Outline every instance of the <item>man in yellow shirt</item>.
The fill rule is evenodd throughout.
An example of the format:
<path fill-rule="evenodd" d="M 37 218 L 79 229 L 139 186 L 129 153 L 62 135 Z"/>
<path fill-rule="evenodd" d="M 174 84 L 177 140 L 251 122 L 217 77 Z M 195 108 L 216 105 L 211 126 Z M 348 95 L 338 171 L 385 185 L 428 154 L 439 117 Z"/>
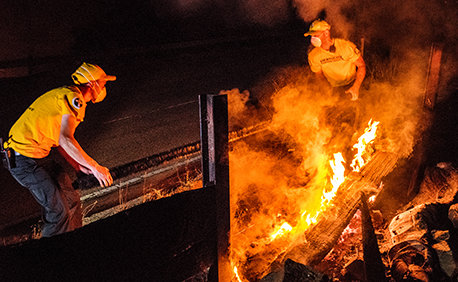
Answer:
<path fill-rule="evenodd" d="M 308 53 L 308 59 L 311 71 L 317 74 L 319 78 L 327 80 L 332 87 L 343 87 L 346 94 L 351 94 L 351 100 L 357 100 L 359 96 L 359 90 L 366 73 L 365 64 L 360 52 L 352 42 L 342 39 L 332 38 L 330 31 L 331 26 L 326 22 L 322 20 L 315 20 L 311 25 L 308 32 L 303 36 L 311 36 L 311 44 L 315 47 Z"/>
<path fill-rule="evenodd" d="M 48 168 L 49 160 L 47 161 L 51 148 L 58 147 L 65 157 L 77 165 L 78 169 L 87 174 L 92 174 L 99 182 L 101 186 L 110 186 L 113 181 L 109 170 L 105 167 L 101 166 L 85 152 L 74 137 L 75 129 L 84 118 L 87 102 L 99 103 L 106 97 L 106 81 L 114 81 L 117 77 L 108 75 L 97 65 L 84 63 L 71 75 L 75 85 L 54 89 L 40 96 L 21 116 L 10 129 L 9 138 L 4 147 L 14 150 L 17 165 L 9 170 L 12 176 L 23 186 L 29 189 L 33 196 L 43 208 L 43 218 L 42 237 L 48 237 L 78 228 L 82 225 L 81 207 L 79 193 L 72 188 L 68 176 L 62 169 L 54 164 L 52 168 Z"/>

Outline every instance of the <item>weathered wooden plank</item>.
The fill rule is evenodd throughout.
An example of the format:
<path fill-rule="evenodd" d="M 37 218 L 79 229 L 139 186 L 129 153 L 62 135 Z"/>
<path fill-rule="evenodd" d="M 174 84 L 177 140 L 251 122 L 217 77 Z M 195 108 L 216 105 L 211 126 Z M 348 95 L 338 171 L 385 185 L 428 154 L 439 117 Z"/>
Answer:
<path fill-rule="evenodd" d="M 333 247 L 359 207 L 361 192 L 368 190 L 375 191 L 377 188 L 382 177 L 386 175 L 394 169 L 397 160 L 397 156 L 393 154 L 384 152 L 378 152 L 367 165 L 367 168 L 359 174 L 353 173 L 342 185 L 338 192 L 334 201 L 334 205 L 322 214 L 315 225 L 307 230 L 304 235 L 304 241 L 287 251 L 285 258 L 289 258 L 306 265 L 314 265 L 320 262 Z"/>

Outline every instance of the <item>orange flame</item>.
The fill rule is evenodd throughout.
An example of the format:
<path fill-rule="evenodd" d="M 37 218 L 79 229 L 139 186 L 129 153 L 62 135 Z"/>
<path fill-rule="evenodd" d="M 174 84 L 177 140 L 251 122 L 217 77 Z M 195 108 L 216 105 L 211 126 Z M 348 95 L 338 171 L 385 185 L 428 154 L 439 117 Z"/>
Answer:
<path fill-rule="evenodd" d="M 370 203 L 374 203 L 376 199 L 376 195 L 372 195 L 374 196 L 369 197 L 368 202 Z"/>
<path fill-rule="evenodd" d="M 340 186 L 345 180 L 344 171 L 345 173 L 345 168 L 343 164 L 345 162 L 341 153 L 334 154 L 334 159 L 329 161 L 333 174 L 330 181 L 332 185 L 332 189 L 328 192 L 324 188 L 321 197 L 321 203 L 317 209 L 309 213 L 305 210 L 301 215 L 301 218 L 305 218 L 299 225 L 293 228 L 290 224 L 286 222 L 281 225 L 281 227 L 270 236 L 272 241 L 290 232 L 303 231 L 307 230 L 311 225 L 317 222 L 317 219 L 320 213 L 327 209 L 330 205 L 331 201 L 335 196 Z"/>
<path fill-rule="evenodd" d="M 272 241 L 275 240 L 276 237 L 281 236 L 287 232 L 293 231 L 291 225 L 286 222 L 282 224 L 278 231 L 271 235 L 271 239 Z"/>
<path fill-rule="evenodd" d="M 234 266 L 233 271 L 238 282 L 243 282 L 238 273 L 238 270 L 236 266 Z"/>
<path fill-rule="evenodd" d="M 377 135 L 376 136 L 377 127 L 379 123 L 378 121 L 372 122 L 372 119 L 368 122 L 368 126 L 365 130 L 364 134 L 360 136 L 357 143 L 353 146 L 357 151 L 350 166 L 353 168 L 353 171 L 358 172 L 360 171 L 367 161 L 368 160 L 364 160 L 363 155 L 367 150 L 367 145 L 373 142 L 373 141 Z"/>
<path fill-rule="evenodd" d="M 323 192 L 322 204 L 328 205 L 329 203 L 336 194 L 338 189 L 340 186 L 345 180 L 345 175 L 344 177 L 345 169 L 345 168 L 343 164 L 345 163 L 344 159 L 341 153 L 340 152 L 335 154 L 334 155 L 334 160 L 330 160 L 330 165 L 333 172 L 333 177 L 331 178 L 332 190 L 328 192 L 324 191 Z"/>

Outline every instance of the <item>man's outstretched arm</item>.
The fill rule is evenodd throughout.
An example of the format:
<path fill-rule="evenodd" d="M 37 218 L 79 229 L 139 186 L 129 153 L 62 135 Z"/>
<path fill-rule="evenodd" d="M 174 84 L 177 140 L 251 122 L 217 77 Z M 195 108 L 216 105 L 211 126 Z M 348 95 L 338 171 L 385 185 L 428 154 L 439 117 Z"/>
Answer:
<path fill-rule="evenodd" d="M 346 92 L 346 93 L 350 93 L 352 96 L 352 100 L 357 100 L 359 96 L 359 90 L 362 83 L 365 77 L 366 73 L 366 68 L 364 60 L 361 55 L 355 62 L 356 68 L 357 66 L 356 76 L 355 80 L 353 84 Z"/>
<path fill-rule="evenodd" d="M 104 187 L 112 184 L 113 180 L 109 171 L 106 167 L 101 166 L 85 152 L 74 137 L 74 133 L 78 124 L 78 122 L 75 117 L 69 114 L 64 114 L 62 120 L 59 140 L 59 144 L 64 151 L 74 160 L 80 165 L 85 168 L 87 168 L 94 177 L 99 181 L 100 185 Z"/>

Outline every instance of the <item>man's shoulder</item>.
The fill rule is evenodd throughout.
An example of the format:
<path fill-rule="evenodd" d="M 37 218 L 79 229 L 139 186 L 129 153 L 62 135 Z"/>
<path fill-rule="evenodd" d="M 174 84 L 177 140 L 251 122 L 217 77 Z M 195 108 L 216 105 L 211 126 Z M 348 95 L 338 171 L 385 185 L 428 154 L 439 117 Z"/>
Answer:
<path fill-rule="evenodd" d="M 73 113 L 76 117 L 84 116 L 84 112 L 86 105 L 83 98 L 82 94 L 76 86 L 64 86 L 51 90 L 43 95 L 49 95 L 49 98 L 51 98 L 59 104 L 58 108 L 65 113 Z"/>
<path fill-rule="evenodd" d="M 63 86 L 61 87 L 55 88 L 45 93 L 40 97 L 47 98 L 56 97 L 54 98 L 69 97 L 82 97 L 81 93 L 76 86 Z"/>
<path fill-rule="evenodd" d="M 309 59 L 310 58 L 314 58 L 317 57 L 322 54 L 322 52 L 321 48 L 318 48 L 317 47 L 313 48 L 308 54 Z"/>
<path fill-rule="evenodd" d="M 357 46 L 352 42 L 344 39 L 340 39 L 340 40 L 335 42 L 336 46 L 336 47 L 339 51 L 339 55 L 340 53 L 344 59 L 349 61 L 354 62 L 361 56 L 361 54 Z"/>
<path fill-rule="evenodd" d="M 62 92 L 69 106 L 74 110 L 78 112 L 84 112 L 86 105 L 86 104 L 82 95 L 79 89 L 75 86 L 66 86 L 68 87 L 63 87 Z"/>
<path fill-rule="evenodd" d="M 336 47 L 340 46 L 341 47 L 349 47 L 354 48 L 356 45 L 352 42 L 348 40 L 340 38 L 335 38 L 334 41 L 334 45 L 335 43 Z"/>

